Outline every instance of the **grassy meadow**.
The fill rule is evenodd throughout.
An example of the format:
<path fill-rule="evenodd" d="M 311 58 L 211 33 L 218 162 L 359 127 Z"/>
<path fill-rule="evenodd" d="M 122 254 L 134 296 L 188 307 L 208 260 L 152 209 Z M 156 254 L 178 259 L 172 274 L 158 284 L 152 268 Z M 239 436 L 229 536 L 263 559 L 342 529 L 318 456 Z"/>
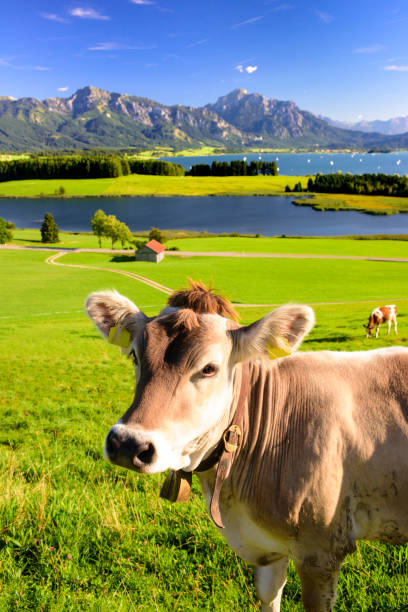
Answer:
<path fill-rule="evenodd" d="M 66 248 L 74 249 L 79 248 L 86 248 L 99 249 L 99 241 L 97 236 L 91 233 L 79 232 L 69 232 L 59 231 L 59 243 L 41 243 L 41 234 L 39 229 L 12 229 L 13 239 L 12 244 L 19 246 L 24 246 L 37 247 L 48 246 L 65 249 Z M 101 237 L 101 249 L 111 249 L 111 238 Z M 114 245 L 118 249 L 122 248 L 119 241 Z"/>
<path fill-rule="evenodd" d="M 267 237 L 219 236 L 213 237 L 206 237 L 170 239 L 166 244 L 166 248 L 177 247 L 180 251 L 213 252 L 234 252 L 242 254 L 264 254 L 268 253 L 279 254 L 312 255 L 354 256 L 363 257 L 385 257 L 408 258 L 408 240 L 366 239 L 340 238 L 297 238 Z"/>
<path fill-rule="evenodd" d="M 225 544 L 208 517 L 196 480 L 190 502 L 176 505 L 159 500 L 158 494 L 163 475 L 143 476 L 111 466 L 102 458 L 105 433 L 131 403 L 134 383 L 131 363 L 114 347 L 103 341 L 83 312 L 84 299 L 93 290 L 114 288 L 133 299 L 148 316 L 162 308 L 167 296 L 132 279 L 99 270 L 45 265 L 48 252 L 0 251 L 0 413 L 3 419 L 0 434 L 1 505 L 0 542 L 0 610 L 194 611 L 260 610 L 253 585 L 252 568 L 237 558 Z M 397 344 L 408 345 L 408 277 L 405 264 L 364 261 L 193 257 L 165 259 L 160 265 L 128 261 L 118 254 L 70 253 L 59 262 L 134 271 L 175 289 L 185 285 L 187 276 L 210 282 L 236 303 L 276 304 L 291 300 L 316 304 L 317 324 L 302 350 L 361 350 Z M 341 574 L 336 612 L 406 610 L 408 598 L 408 547 L 392 547 L 378 543 L 359 542 L 357 553 L 347 557 Z M 394 301 L 398 304 L 400 335 L 386 337 L 382 328 L 378 340 L 365 338 L 362 326 L 373 306 Z M 286 612 L 302 612 L 299 581 L 291 564 L 281 607 Z M 269 307 L 237 307 L 245 324 L 267 313 Z M 396 256 L 405 257 L 404 243 L 391 242 Z M 331 248 L 343 253 L 342 241 L 332 241 Z"/>
<path fill-rule="evenodd" d="M 378 196 L 373 196 L 349 194 L 315 194 L 310 198 L 293 200 L 296 205 L 308 205 L 319 211 L 333 210 L 338 211 L 356 210 L 360 212 L 379 215 L 386 215 L 404 213 L 408 213 L 408 198 L 400 197 Z"/>
<path fill-rule="evenodd" d="M 108 196 L 202 196 L 213 195 L 217 196 L 234 195 L 240 196 L 249 195 L 282 195 L 287 184 L 292 188 L 299 180 L 305 188 L 307 184 L 307 177 L 285 176 L 227 177 L 198 177 L 180 176 L 180 177 L 132 174 L 115 178 L 85 179 L 54 179 L 9 181 L 0 183 L 0 197 L 40 197 L 57 196 L 60 187 L 64 188 L 66 194 L 62 197 Z"/>
<path fill-rule="evenodd" d="M 373 257 L 408 258 L 408 245 L 407 234 L 399 239 L 387 239 L 363 237 L 362 239 L 348 238 L 311 238 L 228 236 L 200 236 L 200 232 L 195 232 L 164 230 L 164 234 L 170 237 L 166 243 L 166 248 L 176 247 L 179 251 L 189 251 L 207 253 L 212 252 L 248 254 L 268 254 L 321 255 Z M 13 244 L 17 246 L 30 246 L 34 247 L 51 246 L 58 248 L 86 248 L 99 249 L 98 237 L 90 233 L 80 232 L 59 232 L 60 242 L 47 244 L 41 243 L 41 235 L 39 229 L 16 229 L 12 231 L 13 237 Z M 102 236 L 102 249 L 111 249 L 111 240 Z M 115 248 L 121 249 L 120 243 L 116 243 Z"/>

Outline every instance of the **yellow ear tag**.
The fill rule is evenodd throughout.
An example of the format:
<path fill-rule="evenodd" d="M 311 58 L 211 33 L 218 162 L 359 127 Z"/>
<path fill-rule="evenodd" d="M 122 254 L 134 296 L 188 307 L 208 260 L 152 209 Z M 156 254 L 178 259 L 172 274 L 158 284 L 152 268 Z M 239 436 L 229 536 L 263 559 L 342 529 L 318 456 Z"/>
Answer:
<path fill-rule="evenodd" d="M 280 343 L 284 345 L 285 348 L 276 347 L 268 343 L 267 347 L 268 355 L 271 360 L 286 357 L 292 353 L 290 346 L 288 342 L 285 338 L 279 338 Z"/>
<path fill-rule="evenodd" d="M 108 342 L 122 348 L 128 349 L 130 345 L 130 334 L 125 328 L 118 333 L 118 327 L 114 326 L 110 328 L 108 338 Z"/>

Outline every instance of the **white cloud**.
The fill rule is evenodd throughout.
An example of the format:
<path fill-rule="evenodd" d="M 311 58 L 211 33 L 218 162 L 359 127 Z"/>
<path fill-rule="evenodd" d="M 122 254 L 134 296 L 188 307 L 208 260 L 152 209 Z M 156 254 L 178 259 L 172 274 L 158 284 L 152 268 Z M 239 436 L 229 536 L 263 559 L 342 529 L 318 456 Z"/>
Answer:
<path fill-rule="evenodd" d="M 290 10 L 294 8 L 293 5 L 292 5 L 288 3 L 282 3 L 268 10 L 268 12 L 277 12 Z"/>
<path fill-rule="evenodd" d="M 250 66 L 244 67 L 241 63 L 234 68 L 237 70 L 241 73 L 248 72 L 246 73 L 251 74 L 254 72 L 258 69 L 258 66 L 254 66 L 248 65 Z"/>
<path fill-rule="evenodd" d="M 315 13 L 323 23 L 327 24 L 331 23 L 334 19 L 334 17 L 330 14 L 329 13 L 317 10 L 316 9 Z"/>
<path fill-rule="evenodd" d="M 150 50 L 154 48 L 154 46 L 136 45 L 131 45 L 114 42 L 101 42 L 89 47 L 88 46 L 88 50 L 93 51 L 103 51 L 126 50 Z"/>
<path fill-rule="evenodd" d="M 78 17 L 84 19 L 107 20 L 111 18 L 100 13 L 94 9 L 90 8 L 76 7 L 70 11 L 70 15 L 74 17 Z"/>
<path fill-rule="evenodd" d="M 68 86 L 64 86 L 62 87 L 58 87 L 57 90 L 63 92 L 67 91 L 69 88 Z"/>
<path fill-rule="evenodd" d="M 408 72 L 408 65 L 391 65 L 383 67 L 385 68 L 383 69 L 387 71 Z"/>
<path fill-rule="evenodd" d="M 353 53 L 362 54 L 369 54 L 376 53 L 380 51 L 384 50 L 384 46 L 380 44 L 374 44 L 369 46 L 365 47 L 354 49 Z"/>
<path fill-rule="evenodd" d="M 188 45 L 186 45 L 186 48 L 189 48 L 201 45 L 207 42 L 208 42 L 209 39 L 207 38 L 205 38 L 192 43 Z"/>
<path fill-rule="evenodd" d="M 243 26 L 255 23 L 260 20 L 263 19 L 263 16 L 257 16 L 252 18 L 251 18 L 233 25 L 228 27 L 230 28 L 228 29 L 234 29 L 239 28 Z"/>
<path fill-rule="evenodd" d="M 143 5 L 148 6 L 146 5 L 151 5 L 155 4 L 155 2 L 151 0 L 131 0 L 131 3 L 138 5 Z"/>
<path fill-rule="evenodd" d="M 46 66 L 36 65 L 38 66 L 32 66 L 22 67 L 24 70 L 24 68 L 31 69 L 38 71 L 46 71 L 51 70 L 51 68 Z"/>
<path fill-rule="evenodd" d="M 45 19 L 57 22 L 63 23 L 67 23 L 68 20 L 59 15 L 52 13 L 40 13 L 40 16 L 44 18 Z"/>
<path fill-rule="evenodd" d="M 0 57 L 0 66 L 5 67 L 13 67 L 11 61 L 14 58 L 10 57 Z"/>

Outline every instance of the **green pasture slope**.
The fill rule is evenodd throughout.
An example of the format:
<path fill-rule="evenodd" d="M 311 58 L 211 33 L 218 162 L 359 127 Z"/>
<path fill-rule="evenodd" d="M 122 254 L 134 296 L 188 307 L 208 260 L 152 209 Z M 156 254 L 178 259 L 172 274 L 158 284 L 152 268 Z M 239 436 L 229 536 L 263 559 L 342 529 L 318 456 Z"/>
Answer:
<path fill-rule="evenodd" d="M 225 544 L 208 517 L 197 482 L 189 503 L 173 505 L 159 500 L 158 494 L 163 475 L 142 476 L 108 465 L 103 458 L 103 442 L 107 431 L 131 402 L 134 382 L 131 364 L 115 348 L 104 342 L 83 313 L 84 298 L 93 290 L 115 288 L 131 298 L 150 316 L 165 304 L 166 295 L 128 278 L 103 271 L 45 265 L 49 253 L 28 251 L 0 251 L 0 415 L 1 516 L 0 533 L 0 610 L 196 611 L 259 610 L 250 567 L 237 558 Z M 358 261 L 283 260 L 217 258 L 170 258 L 160 265 L 117 261 L 121 256 L 83 253 L 64 256 L 60 262 L 134 270 L 175 289 L 185 284 L 185 276 L 210 280 L 229 297 L 241 303 L 278 303 L 292 299 L 311 303 L 350 301 L 347 305 L 316 305 L 317 325 L 302 348 L 307 349 L 365 350 L 374 347 L 408 343 L 408 264 Z M 341 573 L 337 611 L 405 610 L 408 602 L 408 548 L 361 542 L 356 553 L 347 558 Z M 362 324 L 373 306 L 396 299 L 400 313 L 400 336 L 386 337 L 381 329 L 379 341 L 365 339 Z M 299 580 L 291 564 L 282 607 L 285 612 L 302 611 Z M 240 308 L 243 324 L 267 313 L 268 307 Z"/>
<path fill-rule="evenodd" d="M 226 236 L 218 236 L 210 235 L 202 237 L 199 232 L 164 230 L 164 234 L 168 235 L 169 239 L 166 245 L 167 249 L 174 247 L 181 251 L 207 252 L 261 253 L 311 255 L 327 255 L 373 257 L 408 258 L 408 235 L 404 235 L 399 239 L 372 239 L 366 236 L 362 239 L 344 238 L 301 238 Z M 57 248 L 86 248 L 99 249 L 98 237 L 90 233 L 80 232 L 65 232 L 59 231 L 60 243 L 53 245 Z M 13 244 L 20 246 L 42 246 L 40 229 L 14 229 L 13 234 Z M 111 239 L 102 238 L 102 248 L 111 249 Z M 121 245 L 118 241 L 114 246 L 121 250 Z"/>

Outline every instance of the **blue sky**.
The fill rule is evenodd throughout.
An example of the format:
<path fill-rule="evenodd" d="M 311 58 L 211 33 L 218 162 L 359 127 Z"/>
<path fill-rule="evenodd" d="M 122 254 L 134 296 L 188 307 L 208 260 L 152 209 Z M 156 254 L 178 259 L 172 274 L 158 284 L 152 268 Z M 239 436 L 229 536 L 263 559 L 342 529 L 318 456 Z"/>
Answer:
<path fill-rule="evenodd" d="M 16 0 L 4 6 L 0 42 L 0 95 L 19 97 L 30 96 L 42 99 L 56 96 L 69 97 L 80 87 L 91 85 L 108 90 L 151 98 L 165 104 L 205 105 L 236 88 L 262 93 L 267 97 L 294 101 L 300 108 L 337 119 L 384 119 L 408 114 L 408 2 L 400 0 L 311 1 L 289 0 L 121 0 L 81 2 Z"/>

